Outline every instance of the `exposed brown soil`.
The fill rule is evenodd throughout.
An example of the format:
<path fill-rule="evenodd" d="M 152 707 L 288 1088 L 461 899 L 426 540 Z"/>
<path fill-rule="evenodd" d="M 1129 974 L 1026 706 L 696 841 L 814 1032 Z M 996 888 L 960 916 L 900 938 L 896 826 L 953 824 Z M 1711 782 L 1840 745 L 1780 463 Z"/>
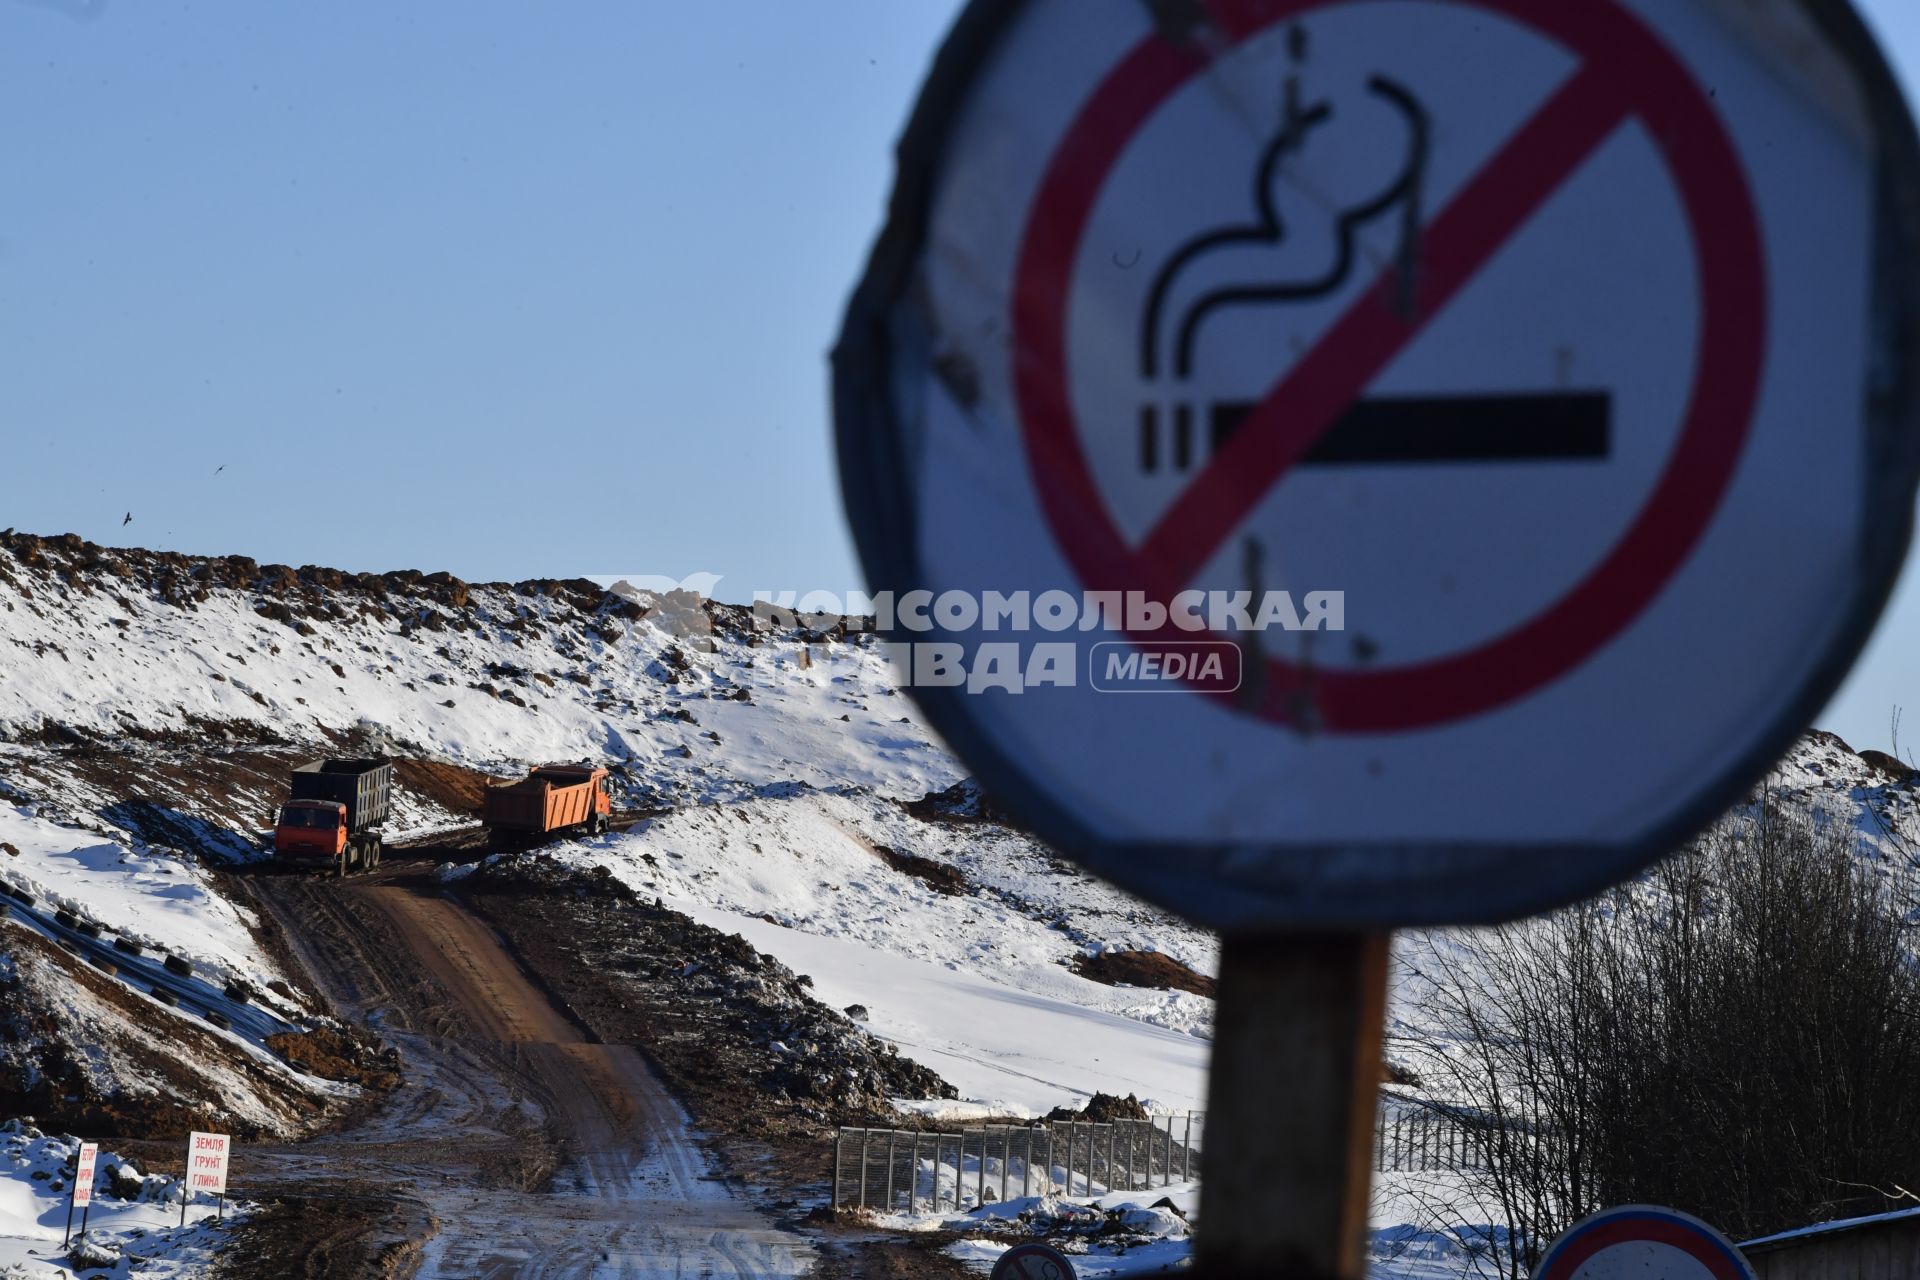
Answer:
<path fill-rule="evenodd" d="M 692 1194 L 707 1177 L 674 1105 L 643 1053 L 626 1043 L 607 1043 L 555 1001 L 485 923 L 442 894 L 423 863 L 412 861 L 342 881 L 296 877 L 248 877 L 248 886 L 287 929 L 292 950 L 341 1005 L 380 1016 L 382 1029 L 406 1050 L 405 1082 L 348 1133 L 274 1151 L 247 1152 L 247 1195 L 282 1199 L 262 1230 L 257 1269 L 231 1275 L 404 1275 L 413 1242 L 434 1234 L 444 1274 L 506 1275 L 593 1255 L 654 1275 L 658 1257 L 686 1258 L 690 1272 L 713 1265 L 714 1249 L 762 1258 L 792 1241 L 742 1199 Z M 317 1181 L 325 1195 L 372 1202 L 410 1197 L 426 1207 L 408 1217 L 361 1213 L 338 1228 L 310 1208 Z M 308 1230 L 319 1230 L 329 1270 L 301 1260 Z M 768 1274 L 764 1259 L 742 1274 Z"/>
<path fill-rule="evenodd" d="M 455 814 L 478 818 L 489 776 L 478 771 L 440 762 L 402 757 L 394 761 L 396 783 L 429 799 Z"/>
<path fill-rule="evenodd" d="M 267 1037 L 266 1044 L 297 1068 L 325 1079 L 347 1082 L 381 1091 L 392 1089 L 400 1082 L 398 1053 L 356 1028 L 321 1027 L 305 1032 L 287 1032 Z"/>
<path fill-rule="evenodd" d="M 941 1278 L 977 1277 L 977 1273 L 941 1252 L 958 1237 L 947 1232 L 927 1232 L 901 1240 L 860 1240 L 830 1243 L 821 1252 L 818 1264 L 812 1274 L 815 1280 L 931 1280 Z"/>
<path fill-rule="evenodd" d="M 1876 770 L 1898 783 L 1910 784 L 1920 780 L 1920 772 L 1897 757 L 1888 753 L 1873 749 L 1867 749 L 1859 753 L 1861 759 Z"/>
<path fill-rule="evenodd" d="M 1071 1120 L 1095 1123 L 1110 1123 L 1116 1121 L 1147 1121 L 1151 1115 L 1135 1095 L 1130 1094 L 1123 1098 L 1116 1095 L 1096 1092 L 1079 1111 L 1066 1107 L 1055 1107 L 1049 1115 L 1049 1119 L 1060 1121 Z"/>
<path fill-rule="evenodd" d="M 976 780 L 964 779 L 941 791 L 930 793 L 916 800 L 902 803 L 901 807 L 910 815 L 924 821 L 953 826 L 963 826 L 989 823 L 1018 830 L 1022 828 L 1012 815 L 995 804 Z"/>
<path fill-rule="evenodd" d="M 894 870 L 920 879 L 938 892 L 952 896 L 963 896 L 970 891 L 964 873 L 952 865 L 880 845 L 872 845 L 872 850 Z"/>
<path fill-rule="evenodd" d="M 194 1063 L 210 1063 L 251 1080 L 259 1096 L 279 1102 L 289 1121 L 317 1114 L 322 1108 L 281 1076 L 189 1019 L 166 1017 L 166 1051 L 138 1039 L 117 1040 L 109 1047 L 127 1061 L 127 1075 L 141 1077 L 154 1091 L 100 1090 L 82 1055 L 105 1046 L 72 1046 L 65 1042 L 58 1013 L 45 994 L 17 978 L 0 989 L 0 1038 L 11 1044 L 38 1046 L 32 1055 L 16 1059 L 0 1056 L 0 1114 L 36 1116 L 47 1127 L 82 1133 L 149 1138 L 183 1137 L 191 1128 L 217 1128 L 248 1141 L 261 1136 L 257 1128 L 228 1114 L 216 1083 L 194 1070 Z M 0 925 L 0 948 L 44 968 L 101 1003 L 113 1007 L 138 1026 L 150 1026 L 158 1014 L 134 992 L 28 930 Z"/>
<path fill-rule="evenodd" d="M 1185 991 L 1210 998 L 1215 997 L 1217 981 L 1160 952 L 1122 951 L 1075 955 L 1071 965 L 1073 972 L 1102 984 Z"/>
<path fill-rule="evenodd" d="M 736 936 L 721 935 L 672 912 L 639 904 L 621 912 L 599 905 L 481 894 L 470 901 L 510 941 L 529 967 L 600 1040 L 644 1044 L 670 1084 L 706 1129 L 757 1139 L 800 1136 L 818 1161 L 817 1139 L 827 1125 L 891 1119 L 892 1096 L 952 1096 L 952 1087 L 804 993 L 807 984 Z M 785 1060 L 772 1042 L 789 1043 L 795 1059 Z M 817 1049 L 818 1062 L 798 1057 Z"/>
<path fill-rule="evenodd" d="M 261 1209 L 236 1224 L 228 1244 L 208 1274 L 216 1280 L 355 1280 L 410 1276 L 417 1264 L 420 1244 L 433 1228 L 421 1204 L 388 1196 L 345 1194 L 311 1198 L 268 1198 Z"/>
<path fill-rule="evenodd" d="M 950 1085 L 809 996 L 805 980 L 736 936 L 722 934 L 659 906 L 640 901 L 611 877 L 554 873 L 550 882 L 491 866 L 463 887 L 463 898 L 505 937 L 520 960 L 597 1040 L 644 1045 L 651 1061 L 703 1131 L 726 1138 L 733 1164 L 794 1194 L 822 1192 L 828 1174 L 824 1134 L 835 1123 L 902 1123 L 888 1101 L 897 1096 L 954 1096 Z M 528 857 L 520 866 L 539 869 L 544 860 Z"/>
<path fill-rule="evenodd" d="M 154 844 L 192 854 L 236 858 L 254 853 L 258 831 L 271 823 L 275 805 L 286 792 L 289 767 L 316 754 L 312 747 L 261 746 L 221 749 L 182 733 L 176 750 L 132 750 L 109 744 L 82 744 L 55 751 L 21 754 L 13 764 L 22 782 L 41 794 L 92 793 L 101 798 L 103 816 Z"/>

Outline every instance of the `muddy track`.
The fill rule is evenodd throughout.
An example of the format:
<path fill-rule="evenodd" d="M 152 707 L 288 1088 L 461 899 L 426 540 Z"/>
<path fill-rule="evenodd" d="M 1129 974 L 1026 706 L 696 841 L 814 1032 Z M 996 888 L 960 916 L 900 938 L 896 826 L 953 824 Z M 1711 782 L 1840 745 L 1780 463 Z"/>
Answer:
<path fill-rule="evenodd" d="M 417 1262 L 420 1277 L 793 1276 L 806 1270 L 810 1249 L 715 1180 L 682 1110 L 632 1046 L 597 1044 L 531 980 L 490 929 L 434 888 L 417 862 L 346 880 L 292 876 L 248 877 L 248 889 L 281 926 L 293 954 L 324 993 L 400 1047 L 407 1079 L 386 1104 L 338 1135 L 254 1154 L 247 1173 L 261 1190 L 297 1199 L 318 1195 L 388 1196 L 418 1205 L 402 1219 L 434 1225 L 424 1240 L 372 1242 L 397 1275 Z"/>

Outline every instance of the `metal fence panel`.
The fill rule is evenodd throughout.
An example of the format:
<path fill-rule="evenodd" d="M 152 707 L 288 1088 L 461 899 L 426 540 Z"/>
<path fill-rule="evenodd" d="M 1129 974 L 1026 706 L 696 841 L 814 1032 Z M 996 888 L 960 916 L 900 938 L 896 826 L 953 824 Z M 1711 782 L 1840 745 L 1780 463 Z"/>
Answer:
<path fill-rule="evenodd" d="M 1198 1176 L 1204 1131 L 1204 1112 L 1112 1122 L 1067 1121 L 966 1127 L 954 1132 L 843 1127 L 837 1131 L 831 1156 L 833 1203 L 885 1213 L 950 1212 L 1021 1196 L 1056 1195 L 1095 1197 L 1114 1191 L 1142 1192 L 1189 1181 Z"/>

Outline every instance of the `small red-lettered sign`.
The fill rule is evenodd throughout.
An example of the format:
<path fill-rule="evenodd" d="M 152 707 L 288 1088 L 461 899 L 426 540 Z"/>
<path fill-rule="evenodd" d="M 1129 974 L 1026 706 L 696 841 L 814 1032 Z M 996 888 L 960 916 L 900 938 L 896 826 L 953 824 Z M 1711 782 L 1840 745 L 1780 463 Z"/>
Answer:
<path fill-rule="evenodd" d="M 197 1192 L 219 1195 L 225 1194 L 230 1150 L 230 1135 L 196 1132 L 190 1134 L 187 1168 L 187 1189 L 190 1193 Z"/>
<path fill-rule="evenodd" d="M 1230 641 L 1166 641 L 1162 642 L 1101 642 L 1091 649 L 1089 679 L 1093 687 L 1103 692 L 1124 693 L 1192 692 L 1222 694 L 1235 692 L 1242 686 L 1242 647 Z"/>
<path fill-rule="evenodd" d="M 82 1143 L 78 1154 L 74 1177 L 72 1207 L 83 1208 L 90 1205 L 98 1153 L 98 1143 Z"/>

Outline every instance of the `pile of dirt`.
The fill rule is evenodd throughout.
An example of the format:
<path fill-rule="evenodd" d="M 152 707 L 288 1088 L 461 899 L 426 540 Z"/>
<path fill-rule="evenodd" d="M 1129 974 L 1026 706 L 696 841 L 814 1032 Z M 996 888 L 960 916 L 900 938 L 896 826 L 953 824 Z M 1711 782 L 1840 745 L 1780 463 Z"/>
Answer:
<path fill-rule="evenodd" d="M 434 1225 L 424 1206 L 414 1201 L 394 1198 L 390 1191 L 369 1189 L 365 1194 L 332 1194 L 311 1198 L 268 1198 L 260 1209 L 237 1222 L 209 1274 L 217 1280 L 256 1280 L 264 1275 L 302 1280 L 341 1277 L 396 1277 L 413 1275 L 419 1263 L 420 1242 L 432 1234 Z"/>
<path fill-rule="evenodd" d="M 1107 985 L 1184 991 L 1211 998 L 1216 994 L 1216 980 L 1196 972 L 1181 962 L 1159 952 L 1110 950 L 1092 954 L 1079 954 L 1072 959 L 1071 968 L 1076 974 Z"/>
<path fill-rule="evenodd" d="M 476 817 L 481 811 L 485 789 L 489 781 L 488 775 L 479 771 L 441 762 L 412 758 L 398 758 L 394 760 L 395 780 L 399 785 L 428 799 L 455 814 Z"/>
<path fill-rule="evenodd" d="M 379 1091 L 391 1090 L 400 1082 L 401 1061 L 398 1052 L 358 1028 L 341 1025 L 325 1026 L 302 1032 L 286 1032 L 267 1037 L 266 1044 L 295 1067 L 320 1078 L 351 1083 Z"/>
<path fill-rule="evenodd" d="M 1096 1092 L 1080 1110 L 1057 1106 L 1048 1114 L 1049 1121 L 1072 1121 L 1094 1123 L 1110 1123 L 1116 1121 L 1147 1121 L 1151 1115 L 1136 1096 L 1131 1094 L 1125 1097 Z"/>
<path fill-rule="evenodd" d="M 954 1087 L 809 994 L 811 982 L 739 937 L 722 933 L 635 895 L 602 869 L 581 873 L 536 854 L 493 859 L 459 883 L 464 896 L 506 937 L 527 966 L 600 1040 L 644 1045 L 668 1082 L 706 1127 L 751 1136 L 778 1135 L 889 1118 L 895 1097 L 954 1098 Z"/>
<path fill-rule="evenodd" d="M 984 824 L 996 824 L 1016 830 L 1022 829 L 1012 815 L 993 803 L 976 779 L 964 779 L 941 791 L 930 793 L 916 800 L 903 802 L 901 807 L 910 815 L 924 821 L 956 826 Z"/>
<path fill-rule="evenodd" d="M 518 617 L 497 616 L 475 597 L 476 587 L 525 599 L 540 598 L 573 610 L 610 644 L 621 635 L 615 624 L 645 615 L 647 608 L 582 578 L 470 584 L 446 572 L 350 573 L 319 566 L 262 565 L 247 556 L 198 556 L 95 545 L 73 534 L 45 537 L 8 530 L 0 532 L 0 580 L 24 599 L 35 600 L 34 585 L 60 585 L 89 596 L 101 592 L 120 602 L 137 595 L 192 613 L 219 588 L 252 595 L 254 612 L 303 636 L 314 635 L 313 622 L 369 617 L 391 620 L 405 636 L 419 632 L 473 631 L 488 623 L 511 631 L 524 624 Z M 752 624 L 751 612 L 736 606 L 709 606 L 702 601 L 712 625 L 729 630 Z"/>
<path fill-rule="evenodd" d="M 1898 784 L 1913 785 L 1920 782 L 1920 772 L 1894 755 L 1874 749 L 1867 749 L 1858 753 L 1861 759 L 1878 772 L 1888 777 Z"/>
<path fill-rule="evenodd" d="M 955 866 L 881 845 L 873 845 L 872 850 L 894 870 L 921 880 L 939 893 L 961 897 L 970 891 L 964 872 Z"/>

